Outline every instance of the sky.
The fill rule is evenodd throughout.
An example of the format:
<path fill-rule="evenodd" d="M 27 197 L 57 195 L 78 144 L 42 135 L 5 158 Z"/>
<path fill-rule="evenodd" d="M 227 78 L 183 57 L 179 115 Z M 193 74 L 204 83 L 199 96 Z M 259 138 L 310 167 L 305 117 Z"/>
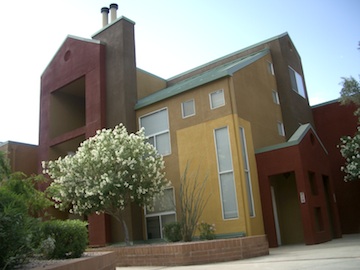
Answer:
<path fill-rule="evenodd" d="M 0 20 L 1 45 L 0 50 L 0 114 L 1 118 L 0 131 L 0 142 L 14 141 L 38 145 L 40 83 L 42 74 L 68 35 L 72 35 L 84 38 L 90 38 L 102 28 L 101 8 L 116 2 L 119 6 L 117 13 L 118 17 L 123 16 L 135 22 L 136 63 L 138 67 L 165 79 L 270 38 L 288 32 L 302 60 L 305 82 L 311 106 L 339 98 L 341 77 L 353 77 L 359 80 L 360 68 L 360 0 L 195 0 L 31 0 L 6 1 L 2 0 L 0 4 L 1 15 Z"/>

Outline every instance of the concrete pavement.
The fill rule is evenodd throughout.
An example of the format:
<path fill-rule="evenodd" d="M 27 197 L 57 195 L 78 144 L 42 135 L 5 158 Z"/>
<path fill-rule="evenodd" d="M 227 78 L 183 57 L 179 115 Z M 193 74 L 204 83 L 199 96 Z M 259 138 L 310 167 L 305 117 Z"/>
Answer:
<path fill-rule="evenodd" d="M 232 270 L 259 269 L 269 270 L 274 269 L 278 270 L 293 269 L 329 270 L 348 269 L 360 269 L 360 234 L 354 234 L 350 235 L 343 235 L 343 238 L 333 240 L 322 244 L 306 246 L 307 245 L 290 245 L 277 248 L 271 248 L 269 256 L 260 257 L 242 260 L 214 264 L 171 267 L 158 266 L 144 267 L 117 267 L 116 270 L 158 270 L 162 269 L 173 270 L 193 269 L 197 270 L 212 269 L 228 269 Z"/>

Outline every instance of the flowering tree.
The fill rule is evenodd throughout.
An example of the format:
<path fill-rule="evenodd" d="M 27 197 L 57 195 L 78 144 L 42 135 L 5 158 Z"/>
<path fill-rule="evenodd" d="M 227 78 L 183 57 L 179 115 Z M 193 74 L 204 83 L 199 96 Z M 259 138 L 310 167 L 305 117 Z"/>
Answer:
<path fill-rule="evenodd" d="M 129 134 L 124 126 L 120 124 L 113 129 L 104 129 L 97 132 L 95 136 L 84 141 L 74 155 L 68 155 L 59 159 L 42 163 L 44 171 L 54 180 L 48 189 L 55 202 L 55 206 L 61 209 L 71 209 L 68 211 L 81 215 L 95 213 L 107 213 L 123 224 L 125 243 L 129 244 L 129 237 L 126 223 L 123 216 L 123 211 L 129 203 L 134 202 L 141 206 L 146 206 L 151 208 L 154 201 L 154 197 L 162 194 L 165 187 L 168 183 L 163 172 L 164 164 L 162 156 L 158 154 L 154 146 L 148 143 L 142 129 L 135 134 Z"/>
<path fill-rule="evenodd" d="M 341 168 L 346 174 L 344 178 L 345 181 L 360 180 L 360 125 L 359 127 L 360 119 L 360 83 L 352 77 L 348 78 L 343 78 L 342 84 L 341 97 L 342 104 L 354 103 L 358 107 L 354 114 L 359 117 L 357 131 L 353 137 L 349 136 L 345 136 L 340 139 L 341 141 L 340 145 L 338 146 L 342 155 L 345 159 L 345 165 Z"/>

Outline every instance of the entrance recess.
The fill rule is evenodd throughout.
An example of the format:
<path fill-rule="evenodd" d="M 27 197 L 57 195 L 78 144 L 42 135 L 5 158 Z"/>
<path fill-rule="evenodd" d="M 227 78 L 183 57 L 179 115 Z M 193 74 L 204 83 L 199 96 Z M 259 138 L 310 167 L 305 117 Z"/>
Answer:
<path fill-rule="evenodd" d="M 298 190 L 297 192 L 295 173 L 293 172 L 270 176 L 271 191 L 275 224 L 277 236 L 278 245 L 294 244 L 299 243 L 304 243 L 304 237 L 300 207 L 298 196 Z"/>

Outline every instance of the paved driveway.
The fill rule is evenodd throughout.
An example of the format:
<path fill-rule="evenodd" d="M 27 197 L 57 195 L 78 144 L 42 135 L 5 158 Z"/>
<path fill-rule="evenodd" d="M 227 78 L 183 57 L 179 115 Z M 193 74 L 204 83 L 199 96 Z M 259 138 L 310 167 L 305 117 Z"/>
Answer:
<path fill-rule="evenodd" d="M 306 246 L 307 245 L 293 245 L 270 249 L 270 255 L 256 258 L 220 263 L 205 265 L 170 267 L 157 266 L 149 267 L 117 267 L 116 270 L 158 270 L 163 269 L 172 270 L 195 269 L 193 270 L 216 269 L 245 270 L 258 269 L 267 270 L 274 269 L 278 270 L 291 269 L 309 269 L 313 270 L 324 269 L 332 269 L 336 270 L 351 269 L 360 269 L 360 234 L 354 234 L 350 235 L 343 235 L 343 238 L 330 241 L 322 244 Z"/>

